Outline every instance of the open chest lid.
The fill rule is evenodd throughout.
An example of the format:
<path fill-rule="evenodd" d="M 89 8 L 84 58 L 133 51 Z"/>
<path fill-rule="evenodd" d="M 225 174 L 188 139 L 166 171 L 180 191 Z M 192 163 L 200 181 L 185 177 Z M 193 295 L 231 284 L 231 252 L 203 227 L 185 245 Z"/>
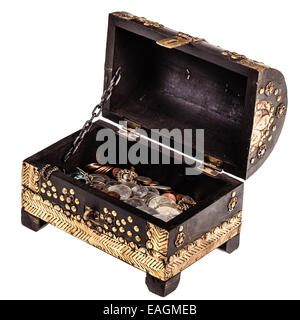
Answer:
<path fill-rule="evenodd" d="M 110 100 L 103 107 L 103 116 L 113 121 L 128 120 L 145 129 L 196 129 L 204 129 L 204 152 L 210 159 L 218 159 L 224 171 L 245 179 L 252 175 L 262 164 L 269 155 L 277 141 L 282 128 L 287 104 L 287 90 L 284 78 L 280 72 L 236 53 L 227 51 L 212 45 L 202 39 L 168 29 L 158 23 L 123 12 L 117 12 L 109 15 L 104 87 L 107 87 L 117 67 L 122 67 L 122 79 L 114 90 Z M 195 149 L 195 138 L 191 145 Z"/>

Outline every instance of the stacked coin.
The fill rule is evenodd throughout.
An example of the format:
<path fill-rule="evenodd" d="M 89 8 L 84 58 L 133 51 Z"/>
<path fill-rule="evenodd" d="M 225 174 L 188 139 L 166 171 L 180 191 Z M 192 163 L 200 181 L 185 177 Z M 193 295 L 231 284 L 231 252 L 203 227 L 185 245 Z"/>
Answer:
<path fill-rule="evenodd" d="M 90 185 L 91 187 L 107 194 L 112 197 L 119 199 L 130 205 L 139 209 L 157 218 L 167 222 L 196 204 L 193 198 L 187 195 L 179 194 L 172 190 L 172 188 L 168 186 L 162 185 L 157 181 L 153 181 L 150 177 L 140 176 L 136 173 L 134 168 L 127 169 L 115 168 L 109 167 L 109 171 L 107 171 L 108 166 L 101 167 L 101 165 L 92 163 L 87 165 L 86 168 L 87 172 L 79 168 L 71 175 L 76 179 Z"/>

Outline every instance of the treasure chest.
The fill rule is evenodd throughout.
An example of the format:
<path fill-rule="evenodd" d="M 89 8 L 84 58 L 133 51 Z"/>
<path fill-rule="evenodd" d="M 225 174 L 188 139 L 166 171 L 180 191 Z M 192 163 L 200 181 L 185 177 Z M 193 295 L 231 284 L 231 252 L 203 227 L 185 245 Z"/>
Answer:
<path fill-rule="evenodd" d="M 263 163 L 273 150 L 282 129 L 287 107 L 287 89 L 283 75 L 278 71 L 237 53 L 228 51 L 212 45 L 203 39 L 169 29 L 158 23 L 123 12 L 116 12 L 109 15 L 103 97 L 82 129 L 24 160 L 22 174 L 22 224 L 36 232 L 49 223 L 131 265 L 146 272 L 146 284 L 151 292 L 164 296 L 176 289 L 182 271 L 217 247 L 229 253 L 238 248 L 242 221 L 243 181 L 252 175 Z M 96 156 L 98 148 L 105 142 L 97 142 L 97 133 L 104 128 L 114 130 L 118 141 L 127 141 L 129 149 L 140 137 L 140 129 L 147 133 L 152 129 L 204 129 L 204 147 L 201 174 L 186 175 L 186 170 L 190 165 L 184 162 L 136 164 L 100 164 Z M 124 190 L 133 189 L 135 184 L 137 193 L 145 187 L 157 194 L 147 211 L 139 199 L 131 200 L 118 189 L 123 180 Z M 180 146 L 196 150 L 197 144 L 194 138 Z M 116 147 L 117 158 L 126 151 Z M 162 199 L 168 204 L 162 209 L 158 207 Z M 110 188 L 105 188 L 106 178 L 110 181 Z M 174 214 L 179 205 L 182 209 L 179 214 Z M 167 211 L 169 218 L 162 218 Z M 153 148 L 149 141 L 147 148 Z M 175 159 L 173 149 L 171 159 Z"/>

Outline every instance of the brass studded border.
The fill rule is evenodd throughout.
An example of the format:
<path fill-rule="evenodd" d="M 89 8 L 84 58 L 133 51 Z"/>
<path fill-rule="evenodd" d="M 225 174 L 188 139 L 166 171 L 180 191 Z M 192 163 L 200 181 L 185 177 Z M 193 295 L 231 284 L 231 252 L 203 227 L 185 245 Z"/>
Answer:
<path fill-rule="evenodd" d="M 78 221 L 68 217 L 64 214 L 62 208 L 58 209 L 58 206 L 53 206 L 48 200 L 43 200 L 41 196 L 32 192 L 24 187 L 22 195 L 22 205 L 25 211 L 41 219 L 66 232 L 122 260 L 158 278 L 163 279 L 165 278 L 164 272 L 165 268 L 165 264 L 162 258 L 157 258 L 134 249 L 127 245 L 122 244 L 118 241 L 103 234 L 99 234 L 85 225 L 84 221 Z"/>
<path fill-rule="evenodd" d="M 200 259 L 211 251 L 218 247 L 240 232 L 241 222 L 241 212 L 195 241 L 188 244 L 167 259 L 166 255 L 167 253 L 169 236 L 168 232 L 148 222 L 148 237 L 151 245 L 146 248 L 132 248 L 126 243 L 121 243 L 117 240 L 105 234 L 100 234 L 86 225 L 83 219 L 79 220 L 71 216 L 69 217 L 64 214 L 64 210 L 60 206 L 53 204 L 48 200 L 44 200 L 38 193 L 33 191 L 29 186 L 36 190 L 37 185 L 38 170 L 30 165 L 26 165 L 23 168 L 22 206 L 25 211 L 82 240 L 137 268 L 150 274 L 155 277 L 165 281 L 174 276 L 196 261 Z"/>

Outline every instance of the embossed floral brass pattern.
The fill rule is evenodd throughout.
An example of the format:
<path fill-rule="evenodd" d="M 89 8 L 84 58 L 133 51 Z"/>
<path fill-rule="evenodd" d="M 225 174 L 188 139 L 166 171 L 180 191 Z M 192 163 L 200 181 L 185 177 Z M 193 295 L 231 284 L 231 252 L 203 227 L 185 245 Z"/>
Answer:
<path fill-rule="evenodd" d="M 276 112 L 276 117 L 279 119 L 283 116 L 286 109 L 285 105 L 283 104 L 281 104 L 277 107 Z"/>
<path fill-rule="evenodd" d="M 264 100 L 262 101 L 257 101 L 255 108 L 254 121 L 252 134 L 251 139 L 250 152 L 251 158 L 255 158 L 255 157 L 259 158 L 263 157 L 266 151 L 266 146 L 264 142 L 270 133 L 270 128 L 274 120 L 274 106 L 270 101 Z"/>
<path fill-rule="evenodd" d="M 275 106 L 282 99 L 280 95 L 281 93 L 281 89 L 276 87 L 276 83 L 274 81 L 270 81 L 263 87 L 258 88 L 258 99 L 256 103 L 254 117 L 253 127 L 251 139 L 250 150 L 250 163 L 254 164 L 256 159 L 261 159 L 265 155 L 268 148 L 268 144 L 272 139 L 272 132 L 276 131 L 277 127 L 274 123 L 275 117 L 280 118 L 279 113 L 283 114 L 285 107 L 282 103 L 277 107 L 275 112 Z"/>

